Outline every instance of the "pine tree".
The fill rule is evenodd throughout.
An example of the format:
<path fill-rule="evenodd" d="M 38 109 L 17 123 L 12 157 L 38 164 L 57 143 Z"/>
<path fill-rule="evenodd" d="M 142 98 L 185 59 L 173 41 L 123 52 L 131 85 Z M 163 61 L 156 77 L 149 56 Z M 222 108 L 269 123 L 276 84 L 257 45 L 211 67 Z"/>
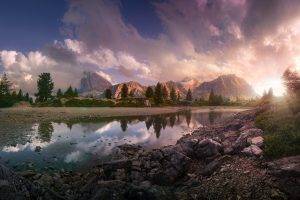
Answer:
<path fill-rule="evenodd" d="M 56 97 L 59 98 L 63 97 L 63 94 L 61 89 L 60 88 L 57 90 Z"/>
<path fill-rule="evenodd" d="M 26 93 L 25 97 L 24 98 L 25 101 L 29 102 L 30 99 L 29 94 L 30 93 Z"/>
<path fill-rule="evenodd" d="M 79 96 L 77 88 L 75 88 L 74 91 L 74 97 L 78 97 Z"/>
<path fill-rule="evenodd" d="M 212 89 L 209 95 L 208 104 L 212 106 L 215 105 L 215 95 L 213 90 Z"/>
<path fill-rule="evenodd" d="M 74 92 L 72 87 L 70 85 L 69 87 L 64 94 L 65 97 L 69 98 L 70 97 L 74 97 Z"/>
<path fill-rule="evenodd" d="M 9 95 L 10 93 L 11 82 L 8 79 L 7 75 L 4 73 L 1 78 L 0 83 L 0 96 Z"/>
<path fill-rule="evenodd" d="M 177 101 L 179 102 L 181 98 L 179 91 L 177 94 Z"/>
<path fill-rule="evenodd" d="M 126 84 L 123 84 L 121 90 L 121 98 L 124 99 L 128 97 L 128 88 Z"/>
<path fill-rule="evenodd" d="M 48 99 L 52 97 L 52 93 L 54 86 L 54 84 L 51 77 L 50 73 L 42 73 L 41 75 L 40 73 L 37 83 L 38 93 L 37 93 L 34 95 L 38 98 L 36 100 L 39 102 L 44 102 L 48 100 Z"/>
<path fill-rule="evenodd" d="M 110 99 L 112 98 L 112 93 L 110 89 L 106 89 L 104 93 L 105 97 L 105 98 Z"/>
<path fill-rule="evenodd" d="M 154 101 L 156 105 L 158 105 L 162 103 L 163 102 L 163 98 L 162 87 L 161 83 L 158 82 L 155 88 L 154 97 Z"/>
<path fill-rule="evenodd" d="M 153 91 L 152 87 L 148 86 L 150 87 L 147 87 L 145 94 L 146 97 L 148 98 L 152 98 L 153 96 Z"/>
<path fill-rule="evenodd" d="M 20 101 L 24 100 L 23 99 L 23 93 L 21 89 L 20 89 L 17 95 L 17 99 Z"/>
<path fill-rule="evenodd" d="M 192 94 L 190 89 L 189 88 L 186 96 L 186 100 L 188 101 L 192 101 Z"/>
<path fill-rule="evenodd" d="M 170 93 L 170 97 L 173 103 L 176 102 L 177 98 L 176 92 L 174 88 L 175 87 L 172 87 Z"/>
<path fill-rule="evenodd" d="M 268 98 L 273 98 L 273 90 L 274 89 L 270 88 L 267 95 L 268 95 Z"/>
<path fill-rule="evenodd" d="M 168 91 L 166 86 L 163 86 L 162 90 L 163 100 L 167 100 L 169 96 Z"/>
<path fill-rule="evenodd" d="M 16 91 L 13 91 L 11 95 L 11 96 L 13 100 L 17 100 L 18 98 Z"/>

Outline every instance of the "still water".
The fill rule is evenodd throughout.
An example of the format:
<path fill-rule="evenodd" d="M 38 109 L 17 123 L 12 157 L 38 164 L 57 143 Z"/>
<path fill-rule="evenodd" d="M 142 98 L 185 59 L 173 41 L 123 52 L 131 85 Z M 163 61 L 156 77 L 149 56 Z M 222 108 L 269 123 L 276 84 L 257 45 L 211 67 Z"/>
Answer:
<path fill-rule="evenodd" d="M 99 163 L 108 159 L 111 152 L 114 147 L 127 143 L 132 144 L 138 144 L 146 148 L 156 148 L 167 145 L 174 144 L 182 136 L 195 128 L 220 122 L 236 113 L 234 110 L 222 112 L 212 111 L 204 112 L 200 110 L 187 111 L 179 113 L 173 114 L 149 116 L 126 117 L 110 119 L 104 119 L 92 122 L 68 123 L 58 123 L 50 122 L 28 125 L 22 129 L 22 128 L 12 135 L 0 136 L 0 163 L 4 164 L 16 170 L 34 169 L 37 170 L 72 170 L 81 169 L 91 165 Z"/>

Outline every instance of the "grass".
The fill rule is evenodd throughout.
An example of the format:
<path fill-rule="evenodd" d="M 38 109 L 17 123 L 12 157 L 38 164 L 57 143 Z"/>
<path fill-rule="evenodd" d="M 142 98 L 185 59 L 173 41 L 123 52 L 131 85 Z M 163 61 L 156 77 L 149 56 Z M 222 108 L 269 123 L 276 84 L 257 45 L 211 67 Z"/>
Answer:
<path fill-rule="evenodd" d="M 291 112 L 287 105 L 281 103 L 281 104 L 277 105 L 274 109 L 265 112 L 261 114 L 257 117 L 255 122 L 257 127 L 261 128 L 264 132 L 265 146 L 264 153 L 266 157 L 273 158 L 278 158 L 282 157 L 287 156 L 299 155 L 300 151 L 300 113 L 295 114 Z"/>

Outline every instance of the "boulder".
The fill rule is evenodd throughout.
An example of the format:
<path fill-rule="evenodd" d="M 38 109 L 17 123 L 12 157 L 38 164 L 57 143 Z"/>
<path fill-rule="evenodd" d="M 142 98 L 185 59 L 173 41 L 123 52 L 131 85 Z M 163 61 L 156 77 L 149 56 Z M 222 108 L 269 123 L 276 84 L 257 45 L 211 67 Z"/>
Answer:
<path fill-rule="evenodd" d="M 203 139 L 205 140 L 201 140 L 194 148 L 194 151 L 197 158 L 201 159 L 205 159 L 213 157 L 220 155 L 223 151 L 223 148 L 221 144 L 211 139 Z"/>
<path fill-rule="evenodd" d="M 251 138 L 259 136 L 262 136 L 263 131 L 261 129 L 253 128 L 252 129 L 248 129 L 242 132 L 235 142 L 234 143 L 233 147 L 236 152 L 237 152 L 243 149 L 248 145 L 247 141 L 250 137 Z"/>
<path fill-rule="evenodd" d="M 252 138 L 248 138 L 247 140 L 248 144 L 257 146 L 261 148 L 263 145 L 264 141 L 263 137 L 259 136 Z"/>
<path fill-rule="evenodd" d="M 250 146 L 245 148 L 240 152 L 248 156 L 253 156 L 260 157 L 258 156 L 262 155 L 263 151 L 257 146 L 256 145 L 252 145 Z"/>
<path fill-rule="evenodd" d="M 38 184 L 36 183 L 34 184 L 20 176 L 16 174 L 12 171 L 4 166 L 0 164 L 0 200 L 4 200 L 25 199 L 64 199 L 63 197 L 59 195 L 54 192 L 44 188 Z"/>

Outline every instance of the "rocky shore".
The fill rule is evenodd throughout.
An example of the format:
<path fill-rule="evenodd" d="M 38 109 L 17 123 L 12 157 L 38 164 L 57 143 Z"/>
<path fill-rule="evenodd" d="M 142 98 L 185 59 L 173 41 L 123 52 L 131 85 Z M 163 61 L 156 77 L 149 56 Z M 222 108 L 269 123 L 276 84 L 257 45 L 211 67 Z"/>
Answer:
<path fill-rule="evenodd" d="M 0 199 L 152 199 L 264 199 L 300 199 L 300 156 L 289 157 L 271 161 L 264 158 L 263 153 L 264 146 L 263 131 L 255 127 L 254 120 L 260 109 L 241 112 L 226 122 L 214 126 L 202 127 L 190 134 L 184 136 L 174 145 L 152 150 L 146 150 L 139 146 L 133 145 L 125 145 L 117 147 L 114 152 L 112 162 L 104 163 L 95 167 L 88 172 L 81 173 L 77 172 L 58 172 L 50 175 L 37 173 L 28 171 L 17 174 L 0 165 Z"/>

